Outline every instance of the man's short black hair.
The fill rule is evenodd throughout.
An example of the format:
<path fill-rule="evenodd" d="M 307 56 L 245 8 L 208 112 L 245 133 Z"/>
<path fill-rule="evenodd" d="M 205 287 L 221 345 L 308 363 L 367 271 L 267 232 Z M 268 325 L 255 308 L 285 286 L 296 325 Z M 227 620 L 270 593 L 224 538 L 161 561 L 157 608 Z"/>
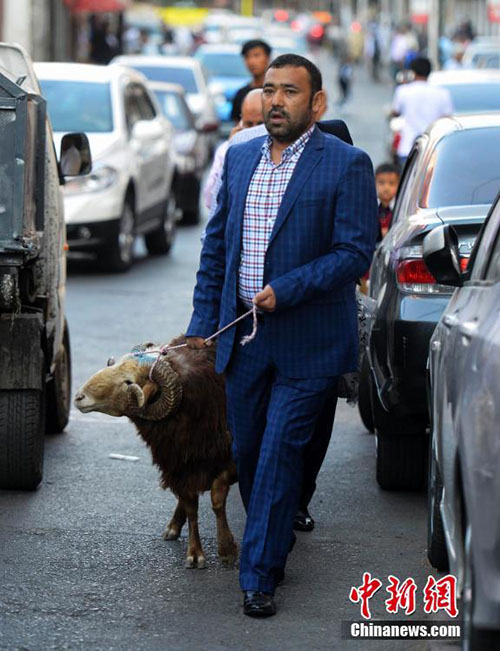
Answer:
<path fill-rule="evenodd" d="M 399 178 L 399 171 L 397 167 L 392 163 L 388 162 L 385 162 L 379 165 L 378 165 L 375 171 L 375 176 L 378 176 L 380 174 L 389 174 L 393 173 L 397 175 Z"/>
<path fill-rule="evenodd" d="M 417 76 L 426 78 L 430 75 L 432 68 L 431 62 L 428 58 L 424 57 L 416 57 L 410 64 L 410 68 Z"/>
<path fill-rule="evenodd" d="M 309 74 L 311 85 L 311 90 L 312 96 L 319 91 L 322 90 L 322 76 L 320 70 L 309 59 L 296 54 L 290 53 L 281 55 L 274 59 L 272 61 L 268 67 L 268 69 L 277 68 L 277 69 L 290 66 L 295 68 L 304 67 Z"/>
<path fill-rule="evenodd" d="M 257 48 L 261 48 L 269 58 L 272 50 L 270 46 L 265 41 L 257 39 L 253 39 L 244 43 L 242 47 L 241 53 L 244 58 L 248 53 L 250 51 Z"/>

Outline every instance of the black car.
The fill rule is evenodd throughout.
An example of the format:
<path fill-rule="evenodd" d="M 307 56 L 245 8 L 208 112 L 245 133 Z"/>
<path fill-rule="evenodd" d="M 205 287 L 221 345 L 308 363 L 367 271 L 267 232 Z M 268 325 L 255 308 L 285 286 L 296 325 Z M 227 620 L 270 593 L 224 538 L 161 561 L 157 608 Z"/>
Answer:
<path fill-rule="evenodd" d="M 183 88 L 175 84 L 149 82 L 149 87 L 154 93 L 165 116 L 172 124 L 175 131 L 174 139 L 175 155 L 175 172 L 173 185 L 177 206 L 182 210 L 182 223 L 189 225 L 198 224 L 200 217 L 199 211 L 201 179 L 210 155 L 210 147 L 203 131 L 196 128 L 194 118 L 186 101 Z"/>
<path fill-rule="evenodd" d="M 500 186 L 500 114 L 485 114 L 441 119 L 417 140 L 406 164 L 396 202 L 393 220 L 389 232 L 375 253 L 370 273 L 370 296 L 378 301 L 367 351 L 367 363 L 361 379 L 361 389 L 370 392 L 373 422 L 377 443 L 377 481 L 383 489 L 419 489 L 425 485 L 428 447 L 427 430 L 429 420 L 426 389 L 429 340 L 452 292 L 452 288 L 437 283 L 427 268 L 422 256 L 422 241 L 427 232 L 444 223 L 452 223 L 458 235 L 461 266 L 465 269 L 474 241 Z"/>

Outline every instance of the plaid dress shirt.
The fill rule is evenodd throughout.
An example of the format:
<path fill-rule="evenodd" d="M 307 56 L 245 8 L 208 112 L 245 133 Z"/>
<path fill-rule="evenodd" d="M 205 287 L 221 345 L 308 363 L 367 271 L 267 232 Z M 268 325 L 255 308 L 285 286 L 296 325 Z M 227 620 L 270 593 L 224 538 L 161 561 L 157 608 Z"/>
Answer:
<path fill-rule="evenodd" d="M 264 262 L 268 244 L 281 202 L 296 165 L 314 129 L 314 125 L 298 139 L 283 151 L 281 162 L 275 166 L 271 157 L 271 136 L 266 140 L 262 147 L 262 156 L 253 175 L 249 186 L 245 206 L 239 272 L 238 297 L 247 307 L 251 307 L 254 296 L 263 289 Z"/>

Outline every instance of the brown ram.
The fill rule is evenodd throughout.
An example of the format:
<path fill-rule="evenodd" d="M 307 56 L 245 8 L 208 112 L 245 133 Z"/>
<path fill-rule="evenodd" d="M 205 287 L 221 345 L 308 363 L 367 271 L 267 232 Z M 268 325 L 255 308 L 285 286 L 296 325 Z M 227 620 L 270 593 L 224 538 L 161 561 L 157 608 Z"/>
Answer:
<path fill-rule="evenodd" d="M 236 481 L 236 472 L 231 453 L 231 437 L 226 424 L 225 391 L 223 378 L 214 372 L 215 352 L 214 347 L 198 350 L 183 347 L 164 354 L 150 371 L 158 355 L 147 352 L 158 348 L 151 344 L 144 344 L 123 357 L 116 364 L 111 360 L 108 366 L 91 377 L 75 396 L 75 405 L 83 413 L 98 411 L 114 416 L 127 416 L 135 425 L 139 434 L 150 448 L 154 463 L 160 469 L 162 488 L 170 488 L 179 500 L 172 518 L 164 531 L 164 540 L 177 540 L 187 517 L 189 528 L 189 537 L 186 567 L 205 567 L 205 559 L 198 531 L 198 495 L 209 489 L 217 522 L 218 554 L 224 561 L 231 562 L 235 559 L 237 548 L 226 518 L 226 500 L 230 485 Z M 185 338 L 179 337 L 170 342 L 172 346 L 185 342 Z"/>

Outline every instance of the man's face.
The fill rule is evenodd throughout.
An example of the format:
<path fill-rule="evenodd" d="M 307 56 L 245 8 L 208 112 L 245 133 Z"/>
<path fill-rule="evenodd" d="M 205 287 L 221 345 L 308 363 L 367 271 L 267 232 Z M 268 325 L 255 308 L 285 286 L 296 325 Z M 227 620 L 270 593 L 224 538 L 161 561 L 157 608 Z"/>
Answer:
<path fill-rule="evenodd" d="M 384 172 L 376 175 L 376 189 L 379 200 L 383 205 L 388 206 L 389 204 L 395 196 L 397 192 L 399 182 L 399 178 L 398 174 L 391 172 Z"/>
<path fill-rule="evenodd" d="M 254 101 L 243 104 L 241 122 L 244 129 L 253 127 L 259 125 L 263 123 L 262 104 L 260 100 Z"/>
<path fill-rule="evenodd" d="M 267 129 L 273 138 L 280 142 L 291 143 L 303 134 L 315 120 L 315 118 L 323 104 L 323 92 L 319 91 L 312 99 L 311 94 L 311 85 L 308 71 L 302 67 L 287 66 L 282 68 L 270 68 L 266 73 L 262 95 L 264 119 Z"/>
<path fill-rule="evenodd" d="M 249 71 L 252 75 L 255 78 L 263 75 L 269 63 L 269 57 L 262 47 L 258 46 L 248 51 L 244 57 L 245 63 Z"/>

